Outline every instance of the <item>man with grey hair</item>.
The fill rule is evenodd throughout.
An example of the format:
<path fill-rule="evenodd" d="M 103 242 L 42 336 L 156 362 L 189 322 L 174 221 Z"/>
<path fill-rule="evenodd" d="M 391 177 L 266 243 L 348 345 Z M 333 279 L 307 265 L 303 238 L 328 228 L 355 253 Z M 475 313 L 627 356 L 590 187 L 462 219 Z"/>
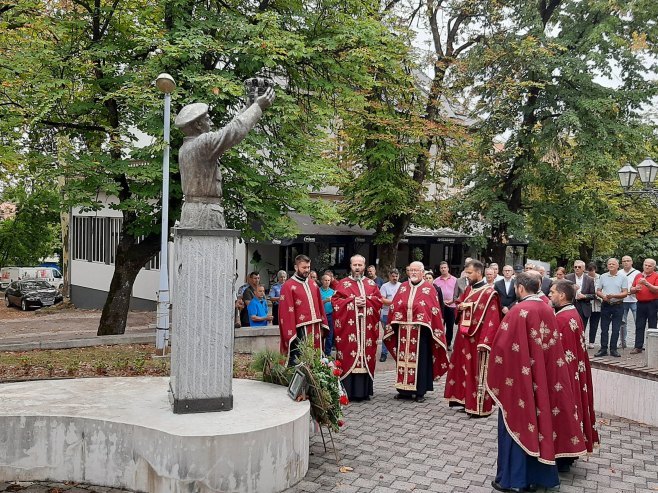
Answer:
<path fill-rule="evenodd" d="M 645 327 L 648 321 L 648 328 L 654 328 L 658 326 L 658 273 L 655 272 L 656 262 L 654 259 L 646 258 L 643 264 L 643 272 L 635 278 L 633 285 L 630 290 L 637 298 L 638 307 L 637 312 L 635 339 L 634 349 L 630 351 L 633 354 L 637 354 L 643 351 Z"/>
<path fill-rule="evenodd" d="M 601 349 L 593 356 L 598 357 L 607 356 L 608 352 L 608 335 L 610 324 L 612 324 L 612 335 L 610 341 L 610 355 L 614 357 L 621 357 L 617 350 L 617 346 L 623 313 L 623 299 L 628 295 L 628 288 L 626 276 L 619 274 L 619 261 L 615 258 L 610 258 L 607 263 L 608 272 L 601 275 L 598 280 L 596 288 L 596 295 L 602 299 L 601 316 Z"/>
<path fill-rule="evenodd" d="M 583 322 L 583 326 L 587 326 L 587 321 L 591 315 L 592 305 L 592 300 L 596 297 L 594 279 L 586 274 L 585 269 L 585 262 L 581 260 L 576 260 L 573 265 L 574 267 L 574 273 L 567 274 L 564 278 L 576 284 L 577 291 L 574 304 Z"/>
<path fill-rule="evenodd" d="M 279 322 L 278 312 L 281 289 L 288 277 L 286 270 L 279 270 L 277 273 L 277 282 L 270 287 L 269 295 L 269 299 L 272 303 L 272 309 L 273 323 L 278 326 Z"/>
<path fill-rule="evenodd" d="M 447 371 L 448 363 L 446 352 L 446 342 L 441 308 L 436 290 L 432 284 L 424 279 L 424 265 L 420 262 L 412 262 L 409 267 L 409 280 L 401 284 L 389 308 L 388 322 L 383 340 L 391 354 L 396 360 L 397 372 L 396 388 L 398 392 L 396 399 L 414 399 L 418 402 L 424 401 L 426 392 L 435 390 L 432 382 Z"/>
<path fill-rule="evenodd" d="M 175 124 L 186 136 L 179 152 L 178 159 L 181 177 L 181 184 L 185 201 L 181 212 L 180 227 L 194 229 L 225 229 L 225 222 L 221 200 L 222 194 L 221 173 L 218 164 L 219 157 L 230 148 L 242 141 L 260 119 L 264 110 L 271 106 L 275 97 L 274 90 L 270 87 L 243 112 L 233 118 L 231 122 L 219 131 L 211 132 L 211 122 L 208 112 L 208 105 L 204 103 L 195 103 L 184 106 L 176 117 Z"/>
<path fill-rule="evenodd" d="M 504 279 L 504 276 L 500 275 L 499 270 L 499 265 L 495 262 L 493 262 L 489 264 L 489 268 L 493 269 L 495 276 L 494 282 L 497 282 Z"/>
<path fill-rule="evenodd" d="M 627 323 L 629 312 L 632 312 L 634 321 L 637 325 L 637 300 L 635 294 L 629 294 L 623 301 L 623 305 L 624 309 L 620 333 L 621 345 L 622 349 L 627 347 Z M 632 257 L 625 255 L 621 259 L 622 268 L 619 273 L 626 276 L 629 290 L 633 285 L 634 279 L 641 273 L 633 267 L 633 262 Z"/>

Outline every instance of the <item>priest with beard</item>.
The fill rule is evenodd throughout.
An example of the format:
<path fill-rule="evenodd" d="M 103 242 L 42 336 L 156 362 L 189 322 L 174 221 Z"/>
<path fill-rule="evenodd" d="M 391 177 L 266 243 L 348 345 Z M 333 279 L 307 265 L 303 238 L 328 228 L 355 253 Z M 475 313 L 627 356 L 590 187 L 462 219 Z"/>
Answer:
<path fill-rule="evenodd" d="M 280 352 L 288 357 L 288 366 L 294 366 L 299 355 L 299 342 L 304 340 L 308 336 L 313 338 L 315 349 L 323 349 L 323 340 L 329 329 L 320 291 L 317 283 L 309 278 L 311 262 L 310 258 L 305 255 L 298 255 L 295 259 L 295 274 L 283 284 L 279 299 Z"/>
<path fill-rule="evenodd" d="M 424 265 L 420 262 L 412 262 L 408 268 L 409 280 L 402 283 L 390 305 L 387 323 L 383 340 L 388 350 L 396 361 L 397 373 L 396 388 L 398 392 L 395 399 L 414 399 L 418 402 L 424 402 L 426 392 L 434 390 L 433 382 L 447 371 L 448 363 L 446 352 L 446 341 L 441 309 L 436 291 L 433 285 L 424 279 Z"/>
<path fill-rule="evenodd" d="M 565 362 L 565 355 L 554 311 L 537 296 L 540 285 L 538 277 L 524 271 L 517 276 L 515 289 L 519 301 L 504 317 L 491 345 L 490 360 L 486 382 L 488 391 L 499 407 L 497 473 L 491 487 L 499 491 L 533 491 L 539 486 L 550 488 L 560 485 L 556 459 L 578 457 L 587 454 L 587 444 L 582 429 L 582 418 L 574 397 L 569 366 Z"/>
<path fill-rule="evenodd" d="M 484 388 L 489 360 L 490 344 L 500 324 L 502 313 L 498 293 L 492 285 L 487 284 L 483 277 L 484 265 L 475 259 L 466 263 L 465 272 L 469 284 L 462 296 L 457 300 L 458 318 L 458 331 L 456 335 L 447 375 L 444 396 L 448 401 L 450 406 L 463 406 L 469 417 L 482 417 L 490 415 L 493 409 L 493 401 Z"/>
<path fill-rule="evenodd" d="M 588 453 L 592 452 L 595 445 L 600 443 L 598 433 L 595 428 L 596 420 L 593 402 L 593 388 L 591 370 L 586 344 L 582 319 L 573 304 L 576 294 L 576 285 L 569 280 L 560 280 L 553 283 L 550 290 L 550 296 L 556 315 L 558 328 L 565 353 L 564 362 L 568 368 L 578 413 L 581 419 Z M 556 460 L 559 472 L 568 472 L 574 460 L 570 457 Z"/>
<path fill-rule="evenodd" d="M 368 400 L 373 394 L 373 383 L 376 361 L 377 341 L 379 334 L 379 325 L 382 297 L 375 281 L 363 276 L 366 266 L 365 257 L 355 254 L 350 260 L 351 273 L 349 277 L 339 280 L 331 300 L 333 309 L 334 323 L 334 337 L 336 348 L 336 359 L 341 362 L 343 373 L 341 380 L 350 401 Z"/>

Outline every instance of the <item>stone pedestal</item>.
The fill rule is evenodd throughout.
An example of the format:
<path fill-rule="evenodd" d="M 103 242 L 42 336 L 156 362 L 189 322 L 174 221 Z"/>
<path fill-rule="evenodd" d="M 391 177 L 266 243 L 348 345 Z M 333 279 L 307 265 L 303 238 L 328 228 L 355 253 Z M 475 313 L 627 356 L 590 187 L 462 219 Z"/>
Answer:
<path fill-rule="evenodd" d="M 168 379 L 163 377 L 135 377 L 131 378 L 92 378 L 36 381 L 0 384 L 0 487 L 11 481 L 73 481 L 150 493 L 279 493 L 300 482 L 308 470 L 310 405 L 308 401 L 296 402 L 288 398 L 286 387 L 240 379 L 234 379 L 235 410 L 225 413 L 172 414 L 167 397 Z"/>
<path fill-rule="evenodd" d="M 647 366 L 651 368 L 658 368 L 658 329 L 652 328 L 647 330 L 647 340 L 646 344 L 647 358 Z"/>
<path fill-rule="evenodd" d="M 172 325 L 171 337 L 172 345 L 170 391 L 174 414 L 231 410 L 233 406 L 232 386 L 234 330 L 234 291 L 236 271 L 236 246 L 240 231 L 232 230 L 199 230 L 174 228 L 174 241 Z"/>

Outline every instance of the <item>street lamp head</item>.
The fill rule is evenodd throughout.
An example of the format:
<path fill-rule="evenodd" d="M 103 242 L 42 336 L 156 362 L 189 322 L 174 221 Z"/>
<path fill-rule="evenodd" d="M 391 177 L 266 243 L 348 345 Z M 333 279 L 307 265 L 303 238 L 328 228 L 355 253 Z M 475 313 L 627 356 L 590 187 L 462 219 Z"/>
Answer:
<path fill-rule="evenodd" d="M 158 89 L 162 92 L 166 94 L 172 93 L 176 86 L 176 84 L 172 76 L 166 73 L 161 73 L 156 79 L 155 84 Z"/>
<path fill-rule="evenodd" d="M 633 167 L 631 165 L 627 164 L 618 171 L 619 180 L 622 188 L 625 190 L 627 190 L 631 188 L 638 175 L 638 171 Z"/>
<path fill-rule="evenodd" d="M 651 158 L 647 158 L 638 165 L 637 169 L 641 182 L 646 186 L 651 185 L 654 181 L 656 177 L 658 170 L 658 166 Z"/>

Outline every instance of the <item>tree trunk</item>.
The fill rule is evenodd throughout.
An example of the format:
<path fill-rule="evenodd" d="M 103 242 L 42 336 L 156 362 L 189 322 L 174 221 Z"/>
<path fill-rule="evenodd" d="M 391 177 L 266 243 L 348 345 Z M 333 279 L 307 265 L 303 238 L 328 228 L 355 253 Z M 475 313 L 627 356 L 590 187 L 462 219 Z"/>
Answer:
<path fill-rule="evenodd" d="M 152 234 L 137 245 L 136 239 L 124 233 L 117 247 L 114 273 L 106 301 L 102 313 L 97 334 L 98 336 L 109 335 L 122 335 L 125 331 L 133 284 L 140 270 L 159 251 L 159 237 Z M 123 229 L 125 232 L 125 223 Z"/>
<path fill-rule="evenodd" d="M 388 279 L 388 274 L 392 269 L 396 268 L 397 256 L 398 242 L 393 243 L 383 244 L 378 246 L 378 254 L 379 260 L 378 271 L 380 276 L 384 279 Z"/>
<path fill-rule="evenodd" d="M 506 251 L 507 245 L 500 240 L 494 237 L 492 237 L 487 240 L 487 245 L 485 249 L 484 255 L 484 259 L 485 264 L 489 264 L 494 262 L 501 266 L 505 265 Z"/>
<path fill-rule="evenodd" d="M 399 244 L 410 223 L 410 217 L 406 216 L 402 217 L 398 216 L 393 222 L 394 226 L 389 230 L 381 231 L 394 235 L 391 241 L 387 243 L 378 245 L 378 251 L 379 263 L 378 270 L 382 278 L 387 279 L 390 270 L 396 268 L 397 262 L 397 253 Z M 378 228 L 378 232 L 375 237 L 379 234 L 381 228 Z"/>
<path fill-rule="evenodd" d="M 579 246 L 579 250 L 580 260 L 584 261 L 586 264 L 590 262 L 592 258 L 594 249 L 593 246 L 585 243 L 580 243 Z"/>

